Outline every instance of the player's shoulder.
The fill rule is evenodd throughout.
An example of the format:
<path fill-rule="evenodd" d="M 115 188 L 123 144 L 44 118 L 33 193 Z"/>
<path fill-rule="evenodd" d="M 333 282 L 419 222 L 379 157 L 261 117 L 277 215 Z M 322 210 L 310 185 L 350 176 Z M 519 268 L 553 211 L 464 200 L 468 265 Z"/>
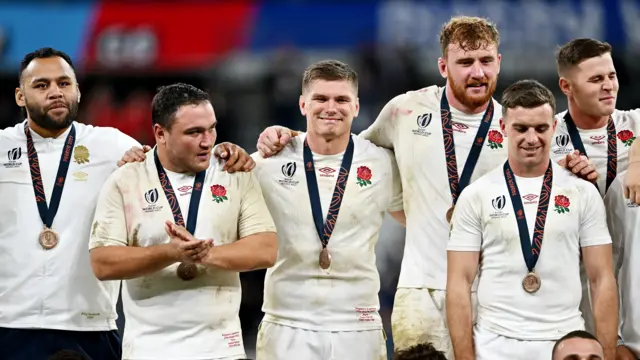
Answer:
<path fill-rule="evenodd" d="M 382 163 L 390 165 L 390 162 L 394 155 L 393 151 L 377 145 L 367 139 L 352 134 L 352 138 L 354 142 L 355 155 L 360 159 L 370 161 L 382 162 Z"/>
<path fill-rule="evenodd" d="M 2 139 L 2 142 L 5 143 L 9 141 L 16 142 L 21 141 L 19 142 L 24 142 L 25 135 L 24 134 L 24 121 L 10 127 L 4 129 L 0 129 L 0 139 Z"/>
<path fill-rule="evenodd" d="M 630 110 L 618 110 L 616 109 L 612 115 L 616 127 L 629 128 L 633 129 L 640 128 L 640 108 L 636 109 Z"/>
<path fill-rule="evenodd" d="M 576 193 L 583 197 L 589 197 L 596 193 L 600 196 L 598 191 L 594 184 L 577 176 L 567 169 L 552 161 L 553 171 L 553 184 L 560 184 L 564 188 L 570 188 L 575 189 Z"/>
<path fill-rule="evenodd" d="M 504 164 L 500 164 L 471 183 L 464 189 L 464 192 L 472 193 L 481 196 L 485 193 L 488 197 L 491 192 L 486 190 L 495 188 L 497 185 L 501 186 L 505 183 L 503 169 Z"/>
<path fill-rule="evenodd" d="M 118 159 L 122 154 L 117 153 L 128 150 L 131 146 L 141 146 L 135 139 L 115 128 L 111 127 L 94 126 L 89 124 L 74 122 L 78 141 L 97 145 L 101 146 L 92 146 L 98 151 L 102 151 L 108 154 L 114 154 Z"/>
<path fill-rule="evenodd" d="M 445 88 L 436 85 L 432 85 L 427 87 L 415 90 L 411 90 L 397 96 L 390 101 L 397 106 L 415 104 L 413 103 L 437 102 L 442 94 Z"/>

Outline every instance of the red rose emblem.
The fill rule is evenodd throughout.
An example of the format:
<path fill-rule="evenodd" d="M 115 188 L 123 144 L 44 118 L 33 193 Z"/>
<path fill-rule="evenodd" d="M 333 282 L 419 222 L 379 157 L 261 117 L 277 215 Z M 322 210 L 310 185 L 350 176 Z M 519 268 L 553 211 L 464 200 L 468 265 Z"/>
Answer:
<path fill-rule="evenodd" d="M 503 136 L 502 135 L 499 131 L 493 130 L 492 130 L 488 132 L 489 141 L 492 142 L 499 144 L 502 144 L 503 140 Z"/>
<path fill-rule="evenodd" d="M 624 144 L 627 147 L 631 146 L 633 142 L 636 138 L 633 132 L 629 130 L 621 130 L 617 135 L 618 137 Z"/>
<path fill-rule="evenodd" d="M 554 197 L 555 205 L 556 205 L 560 207 L 567 208 L 570 206 L 570 201 L 566 196 L 562 195 L 558 195 Z"/>
<path fill-rule="evenodd" d="M 370 185 L 371 183 L 372 172 L 371 171 L 368 167 L 364 166 L 360 166 L 357 170 L 357 182 L 361 187 L 364 186 Z"/>
<path fill-rule="evenodd" d="M 621 130 L 617 135 L 619 139 L 623 142 L 625 142 L 633 138 L 635 136 L 633 136 L 634 134 L 629 130 Z"/>
<path fill-rule="evenodd" d="M 211 186 L 211 191 L 213 195 L 218 197 L 222 197 L 226 195 L 226 190 L 223 186 L 219 185 L 215 185 Z"/>
<path fill-rule="evenodd" d="M 357 177 L 363 180 L 368 181 L 371 179 L 372 175 L 371 171 L 368 167 L 364 166 L 362 166 L 357 169 Z"/>
<path fill-rule="evenodd" d="M 503 148 L 502 141 L 503 143 L 503 135 L 498 131 L 494 130 L 490 130 L 488 133 L 488 146 L 492 149 L 496 149 Z"/>
<path fill-rule="evenodd" d="M 225 196 L 227 192 L 224 186 L 220 185 L 214 185 L 210 188 L 212 195 L 213 199 L 217 204 L 229 199 Z"/>

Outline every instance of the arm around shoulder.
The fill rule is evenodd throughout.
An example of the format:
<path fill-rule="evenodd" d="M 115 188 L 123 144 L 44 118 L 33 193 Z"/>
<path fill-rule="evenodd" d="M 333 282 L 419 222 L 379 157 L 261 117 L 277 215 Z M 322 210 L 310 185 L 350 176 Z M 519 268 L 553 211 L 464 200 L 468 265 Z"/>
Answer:
<path fill-rule="evenodd" d="M 358 135 L 366 139 L 377 145 L 389 149 L 394 149 L 394 140 L 397 123 L 395 121 L 399 104 L 404 100 L 405 94 L 401 94 L 389 101 L 383 108 L 374 122 L 365 130 Z"/>

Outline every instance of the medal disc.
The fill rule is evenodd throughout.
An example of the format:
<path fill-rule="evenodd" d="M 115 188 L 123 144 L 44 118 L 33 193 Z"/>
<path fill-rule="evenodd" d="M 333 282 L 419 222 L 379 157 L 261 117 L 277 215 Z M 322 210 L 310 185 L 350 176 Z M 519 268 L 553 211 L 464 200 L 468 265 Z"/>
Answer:
<path fill-rule="evenodd" d="M 57 246 L 59 239 L 58 234 L 54 231 L 48 228 L 44 228 L 46 229 L 42 230 L 39 236 L 39 242 L 42 247 L 47 250 L 51 249 Z"/>
<path fill-rule="evenodd" d="M 196 265 L 194 264 L 180 263 L 177 270 L 177 274 L 179 278 L 185 281 L 188 281 L 193 279 L 197 276 L 198 270 Z"/>
<path fill-rule="evenodd" d="M 541 280 L 539 276 L 535 273 L 533 272 L 529 272 L 524 278 L 522 282 L 523 289 L 527 292 L 530 293 L 534 293 L 538 291 L 540 289 L 541 285 Z"/>
<path fill-rule="evenodd" d="M 330 267 L 331 263 L 331 256 L 329 252 L 325 247 L 320 253 L 319 258 L 319 264 L 321 268 L 326 270 Z"/>
<path fill-rule="evenodd" d="M 446 219 L 449 224 L 451 221 L 454 209 L 453 205 L 452 207 L 447 210 L 446 215 Z"/>

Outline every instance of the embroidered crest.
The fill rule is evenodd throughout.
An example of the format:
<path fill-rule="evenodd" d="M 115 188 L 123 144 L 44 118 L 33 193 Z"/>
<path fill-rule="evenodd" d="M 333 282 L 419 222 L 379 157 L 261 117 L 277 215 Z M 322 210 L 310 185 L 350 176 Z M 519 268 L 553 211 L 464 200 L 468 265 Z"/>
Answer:
<path fill-rule="evenodd" d="M 495 130 L 491 130 L 488 134 L 488 146 L 492 149 L 504 148 L 503 147 L 503 137 L 501 133 L 499 131 Z"/>
<path fill-rule="evenodd" d="M 570 212 L 569 208 L 570 206 L 570 199 L 563 195 L 558 195 L 554 197 L 555 211 L 560 214 L 564 214 L 566 212 Z"/>
<path fill-rule="evenodd" d="M 226 200 L 228 200 L 227 195 L 226 197 L 227 192 L 224 186 L 220 185 L 212 185 L 210 189 L 212 194 L 213 199 L 216 203 L 220 203 Z"/>
<path fill-rule="evenodd" d="M 629 130 L 621 130 L 617 135 L 618 138 L 623 142 L 626 147 L 631 146 L 631 145 L 636 138 L 633 132 Z"/>
<path fill-rule="evenodd" d="M 364 166 L 359 166 L 357 170 L 357 182 L 361 187 L 370 185 L 372 184 L 370 180 L 371 180 L 372 174 L 371 170 L 368 167 Z"/>

